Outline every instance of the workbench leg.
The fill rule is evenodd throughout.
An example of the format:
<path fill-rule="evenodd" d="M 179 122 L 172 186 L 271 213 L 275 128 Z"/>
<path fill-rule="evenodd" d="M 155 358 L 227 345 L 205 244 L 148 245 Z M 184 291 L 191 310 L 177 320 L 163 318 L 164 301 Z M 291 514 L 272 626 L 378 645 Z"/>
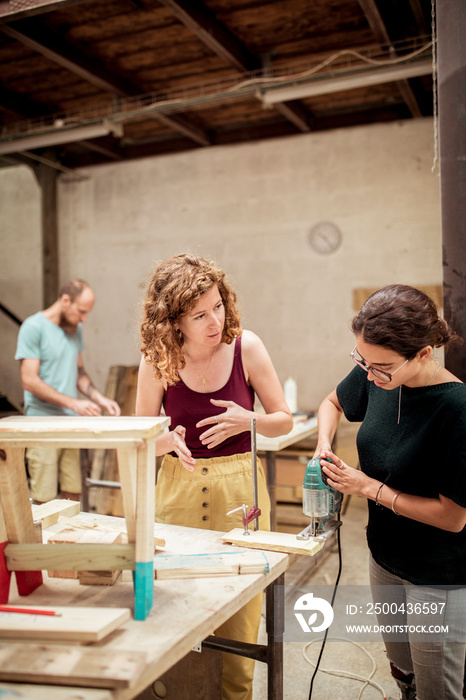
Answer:
<path fill-rule="evenodd" d="M 127 529 L 128 540 L 131 544 L 136 542 L 136 499 L 138 466 L 137 461 L 137 452 L 136 448 L 119 448 L 117 451 L 117 457 L 120 485 L 121 483 L 121 490 L 124 515 Z"/>
<path fill-rule="evenodd" d="M 283 644 L 284 622 L 284 581 L 285 577 L 283 573 L 276 581 L 268 586 L 266 590 L 266 621 L 267 643 L 268 700 L 283 700 Z"/>
<path fill-rule="evenodd" d="M 8 603 L 9 599 L 9 595 L 11 578 L 11 573 L 7 570 L 5 554 L 4 553 L 5 548 L 9 542 L 5 541 L 0 543 L 0 603 Z"/>
<path fill-rule="evenodd" d="M 276 518 L 276 459 L 275 452 L 271 451 L 266 451 L 266 480 L 271 504 L 270 521 L 271 531 L 276 531 L 276 527 L 277 523 Z"/>
<path fill-rule="evenodd" d="M 145 620 L 151 609 L 153 601 L 154 577 L 154 531 L 155 509 L 155 438 L 147 441 L 145 445 L 139 448 L 137 452 L 136 516 L 135 568 L 134 577 L 135 601 L 135 620 Z"/>
<path fill-rule="evenodd" d="M 14 544 L 36 543 L 36 535 L 33 520 L 25 467 L 24 462 L 24 448 L 9 448 L 5 450 L 0 448 L 0 491 L 2 495 L 2 505 L 5 528 L 8 542 Z M 43 583 L 42 571 L 16 571 L 16 578 L 19 595 L 28 595 Z"/>
<path fill-rule="evenodd" d="M 87 480 L 90 476 L 90 467 L 89 450 L 86 448 L 81 448 L 79 452 L 81 479 L 81 511 L 85 512 L 89 512 L 89 488 Z"/>
<path fill-rule="evenodd" d="M 0 603 L 7 603 L 9 599 L 10 584 L 11 578 L 11 573 L 7 569 L 4 551 L 8 543 L 6 529 L 4 521 L 3 512 L 0 500 Z"/>

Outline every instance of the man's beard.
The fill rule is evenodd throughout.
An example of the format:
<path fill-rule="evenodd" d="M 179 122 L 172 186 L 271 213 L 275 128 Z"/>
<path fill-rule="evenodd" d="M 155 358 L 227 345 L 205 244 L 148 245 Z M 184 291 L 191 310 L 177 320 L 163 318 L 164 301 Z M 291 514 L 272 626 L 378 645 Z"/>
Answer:
<path fill-rule="evenodd" d="M 76 324 L 71 323 L 66 317 L 63 311 L 60 315 L 59 325 L 67 334 L 71 335 L 75 333 L 77 330 L 78 326 L 77 322 Z"/>

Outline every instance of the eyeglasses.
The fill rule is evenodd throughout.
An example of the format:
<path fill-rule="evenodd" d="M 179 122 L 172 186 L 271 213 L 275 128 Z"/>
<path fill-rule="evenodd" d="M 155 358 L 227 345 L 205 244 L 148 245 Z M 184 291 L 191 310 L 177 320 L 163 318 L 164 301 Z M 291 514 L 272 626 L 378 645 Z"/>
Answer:
<path fill-rule="evenodd" d="M 382 381 L 387 382 L 391 382 L 393 375 L 397 372 L 409 362 L 409 358 L 399 367 L 395 371 L 390 373 L 367 365 L 366 361 L 357 353 L 357 347 L 356 345 L 350 355 L 354 362 L 367 372 L 371 371 L 374 376 Z"/>

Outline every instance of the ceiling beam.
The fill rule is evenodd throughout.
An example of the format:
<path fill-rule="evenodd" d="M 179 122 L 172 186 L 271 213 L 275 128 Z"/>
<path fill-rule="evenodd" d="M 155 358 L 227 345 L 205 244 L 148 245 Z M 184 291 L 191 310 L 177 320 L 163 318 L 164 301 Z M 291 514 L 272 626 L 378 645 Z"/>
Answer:
<path fill-rule="evenodd" d="M 199 145 L 204 146 L 212 145 L 211 139 L 205 130 L 199 128 L 181 117 L 172 118 L 160 113 L 154 115 L 158 121 L 167 125 L 173 128 L 173 123 L 176 122 L 176 130 L 180 133 L 186 136 Z"/>
<path fill-rule="evenodd" d="M 0 110 L 1 110 L 15 118 L 31 118 L 38 117 L 44 114 L 44 108 L 51 112 L 55 111 L 57 108 L 50 105 L 45 106 L 24 96 L 0 86 Z"/>
<path fill-rule="evenodd" d="M 240 72 L 249 72 L 261 69 L 262 65 L 261 59 L 252 52 L 216 18 L 213 12 L 203 4 L 199 3 L 195 4 L 186 0 L 158 0 L 170 10 L 176 18 L 217 55 L 230 65 Z M 275 109 L 296 126 L 300 131 L 305 132 L 310 130 L 309 124 L 310 120 L 304 108 L 297 104 L 289 105 L 280 105 L 276 104 Z"/>
<path fill-rule="evenodd" d="M 311 129 L 309 116 L 307 112 L 298 101 L 287 103 L 275 103 L 274 108 L 287 119 L 296 126 L 296 128 L 302 132 L 309 132 Z"/>
<path fill-rule="evenodd" d="M 382 45 L 391 46 L 392 43 L 384 22 L 376 4 L 375 0 L 359 0 L 359 3 L 365 15 L 370 27 L 376 38 L 377 42 Z M 397 86 L 401 94 L 411 113 L 414 118 L 421 117 L 422 113 L 416 98 L 408 81 L 408 80 L 397 81 Z"/>
<path fill-rule="evenodd" d="M 375 0 L 359 0 L 359 3 L 365 15 L 371 29 L 377 40 L 380 44 L 389 46 L 392 44 L 385 25 L 375 2 Z"/>
<path fill-rule="evenodd" d="M 78 143 L 86 148 L 90 150 L 100 154 L 112 160 L 122 160 L 122 154 L 116 150 L 103 146 L 96 141 L 83 140 Z"/>
<path fill-rule="evenodd" d="M 185 26 L 218 56 L 226 62 L 241 72 L 257 70 L 261 68 L 261 61 L 221 23 L 217 20 L 213 12 L 201 3 L 193 3 L 186 0 L 160 0 L 161 4 L 168 8 L 179 21 Z"/>
<path fill-rule="evenodd" d="M 416 23 L 420 34 L 430 33 L 431 17 L 426 18 L 421 4 L 420 0 L 409 0 L 409 4 L 410 6 Z"/>
<path fill-rule="evenodd" d="M 66 41 L 65 37 L 49 29 L 44 23 L 39 20 L 26 19 L 12 24 L 0 24 L 0 31 L 44 56 L 61 67 L 69 71 L 103 91 L 122 96 L 134 95 L 138 92 L 131 83 L 125 81 L 115 73 L 107 70 Z"/>
<path fill-rule="evenodd" d="M 58 33 L 49 29 L 46 24 L 38 20 L 25 19 L 11 24 L 0 24 L 0 31 L 32 49 L 98 88 L 110 94 L 122 96 L 138 96 L 141 92 L 137 86 L 104 67 L 95 60 L 71 45 Z M 184 120 L 166 116 L 154 115 L 154 119 L 187 136 L 199 145 L 208 145 L 210 140 L 206 132 Z"/>

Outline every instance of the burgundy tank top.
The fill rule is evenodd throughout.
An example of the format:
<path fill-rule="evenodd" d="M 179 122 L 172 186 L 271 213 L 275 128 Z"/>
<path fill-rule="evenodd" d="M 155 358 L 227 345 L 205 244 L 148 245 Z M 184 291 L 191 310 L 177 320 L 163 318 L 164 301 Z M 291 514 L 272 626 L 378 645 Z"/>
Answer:
<path fill-rule="evenodd" d="M 233 401 L 247 410 L 253 411 L 254 401 L 254 389 L 247 383 L 243 368 L 241 352 L 241 336 L 236 337 L 232 370 L 229 378 L 225 385 L 219 390 L 211 393 L 200 393 L 189 389 L 181 379 L 175 385 L 169 385 L 164 395 L 163 403 L 165 414 L 171 418 L 170 431 L 178 425 L 186 427 L 186 443 L 194 458 L 203 458 L 227 456 L 251 451 L 251 438 L 249 430 L 227 439 L 216 447 L 209 449 L 200 442 L 199 437 L 209 427 L 196 428 L 196 423 L 207 417 L 218 415 L 226 409 L 211 404 L 210 399 L 226 400 Z"/>

